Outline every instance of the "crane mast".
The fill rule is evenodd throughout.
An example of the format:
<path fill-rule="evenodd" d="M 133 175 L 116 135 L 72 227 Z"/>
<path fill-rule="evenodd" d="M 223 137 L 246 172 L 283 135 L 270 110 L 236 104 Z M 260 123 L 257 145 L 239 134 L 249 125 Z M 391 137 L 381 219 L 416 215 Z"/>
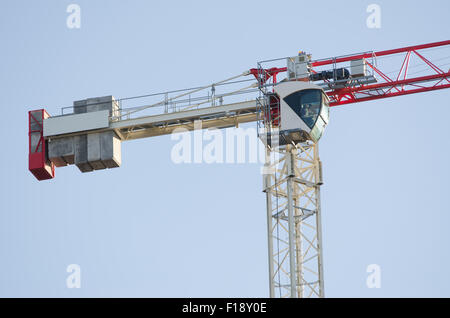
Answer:
<path fill-rule="evenodd" d="M 329 107 L 450 88 L 450 71 L 442 69 L 446 64 L 437 63 L 449 57 L 442 53 L 450 49 L 450 40 L 389 50 L 367 52 L 312 61 L 310 54 L 301 52 L 296 56 L 258 62 L 256 67 L 222 81 L 195 88 L 117 99 L 112 96 L 91 98 L 74 102 L 73 106 L 63 107 L 60 115 L 51 116 L 43 109 L 29 111 L 29 169 L 39 181 L 55 177 L 55 168 L 74 164 L 83 172 L 119 167 L 121 163 L 121 141 L 171 134 L 181 129 L 191 131 L 197 128 L 221 128 L 236 127 L 242 123 L 256 122 L 259 137 L 265 146 L 266 159 L 263 169 L 263 191 L 266 197 L 269 279 L 269 297 L 324 297 L 323 256 L 321 222 L 320 188 L 323 183 L 322 164 L 319 157 L 318 142 L 328 121 Z M 381 60 L 390 57 L 394 59 L 386 67 Z M 384 71 L 389 66 L 397 66 L 394 72 Z M 410 70 L 418 67 L 425 68 L 416 73 Z M 413 58 L 418 63 L 412 65 Z"/>
<path fill-rule="evenodd" d="M 273 156 L 277 159 L 269 159 L 267 163 L 263 189 L 266 195 L 269 270 L 270 297 L 324 297 L 323 263 L 322 244 L 320 195 L 321 177 L 321 165 L 318 152 L 318 143 L 305 142 L 294 145 L 288 145 L 272 151 L 267 150 L 267 156 Z"/>

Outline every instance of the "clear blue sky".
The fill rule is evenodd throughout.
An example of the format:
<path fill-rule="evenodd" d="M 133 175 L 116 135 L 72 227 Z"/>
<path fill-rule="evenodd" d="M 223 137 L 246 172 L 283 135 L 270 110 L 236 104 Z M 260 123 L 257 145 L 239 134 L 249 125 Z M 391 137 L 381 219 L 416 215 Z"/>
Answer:
<path fill-rule="evenodd" d="M 255 66 L 258 60 L 294 55 L 300 50 L 305 50 L 320 58 L 363 51 L 387 49 L 449 39 L 448 13 L 450 6 L 447 1 L 299 1 L 1 1 L 0 6 L 0 77 L 1 105 L 4 115 L 0 129 L 3 143 L 0 160 L 0 296 L 52 296 L 69 297 L 90 296 L 261 297 L 268 296 L 265 204 L 258 164 L 207 164 L 175 165 L 170 159 L 170 151 L 175 142 L 168 136 L 122 143 L 122 168 L 82 175 L 75 166 L 58 170 L 56 179 L 50 182 L 37 182 L 27 169 L 27 110 L 45 107 L 52 115 L 78 99 L 108 95 L 123 97 L 205 84 L 231 76 Z M 450 296 L 450 210 L 449 91 L 433 92 L 334 108 L 320 147 L 325 183 L 322 189 L 325 289 L 326 295 L 332 297 Z M 372 3 L 380 4 L 382 12 L 382 29 L 367 29 L 366 24 L 366 6 Z M 66 289 L 67 265 L 80 264 L 82 272 L 82 289 Z M 381 265 L 381 289 L 366 288 L 366 266 L 373 263 Z M 71 2 L 81 5 L 81 29 L 68 29 L 66 8 Z"/>

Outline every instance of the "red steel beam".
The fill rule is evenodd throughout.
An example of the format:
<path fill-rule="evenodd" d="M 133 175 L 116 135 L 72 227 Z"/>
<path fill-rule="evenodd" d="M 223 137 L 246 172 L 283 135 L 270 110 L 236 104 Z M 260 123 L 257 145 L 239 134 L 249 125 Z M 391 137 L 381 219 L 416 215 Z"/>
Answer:
<path fill-rule="evenodd" d="M 376 57 L 382 56 L 417 50 L 436 47 L 441 46 L 450 45 L 450 39 L 445 41 L 435 42 L 426 44 L 411 46 L 395 49 L 380 51 L 373 53 Z M 372 57 L 372 53 L 366 53 L 361 54 L 352 55 L 340 58 L 335 58 L 312 62 L 312 66 L 319 66 L 349 61 L 357 59 L 368 58 Z"/>

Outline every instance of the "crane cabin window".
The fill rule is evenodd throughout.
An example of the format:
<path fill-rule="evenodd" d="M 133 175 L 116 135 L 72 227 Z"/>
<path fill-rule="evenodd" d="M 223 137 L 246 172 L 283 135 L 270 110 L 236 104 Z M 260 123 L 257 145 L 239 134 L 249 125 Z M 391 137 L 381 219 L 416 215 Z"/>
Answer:
<path fill-rule="evenodd" d="M 304 90 L 298 91 L 284 98 L 284 100 L 300 117 L 311 130 L 314 126 L 320 113 L 322 101 L 322 91 L 317 89 L 308 89 Z"/>

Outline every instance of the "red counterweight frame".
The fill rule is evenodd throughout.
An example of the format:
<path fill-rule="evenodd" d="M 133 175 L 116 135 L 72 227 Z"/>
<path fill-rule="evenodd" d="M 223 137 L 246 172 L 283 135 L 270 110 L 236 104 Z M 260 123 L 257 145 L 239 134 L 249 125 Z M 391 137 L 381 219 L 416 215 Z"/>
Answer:
<path fill-rule="evenodd" d="M 48 160 L 47 149 L 47 143 L 44 138 L 43 133 L 43 120 L 51 116 L 43 109 L 38 110 L 29 111 L 29 171 L 39 180 L 45 180 L 54 178 L 55 174 L 55 168 L 53 163 Z"/>

